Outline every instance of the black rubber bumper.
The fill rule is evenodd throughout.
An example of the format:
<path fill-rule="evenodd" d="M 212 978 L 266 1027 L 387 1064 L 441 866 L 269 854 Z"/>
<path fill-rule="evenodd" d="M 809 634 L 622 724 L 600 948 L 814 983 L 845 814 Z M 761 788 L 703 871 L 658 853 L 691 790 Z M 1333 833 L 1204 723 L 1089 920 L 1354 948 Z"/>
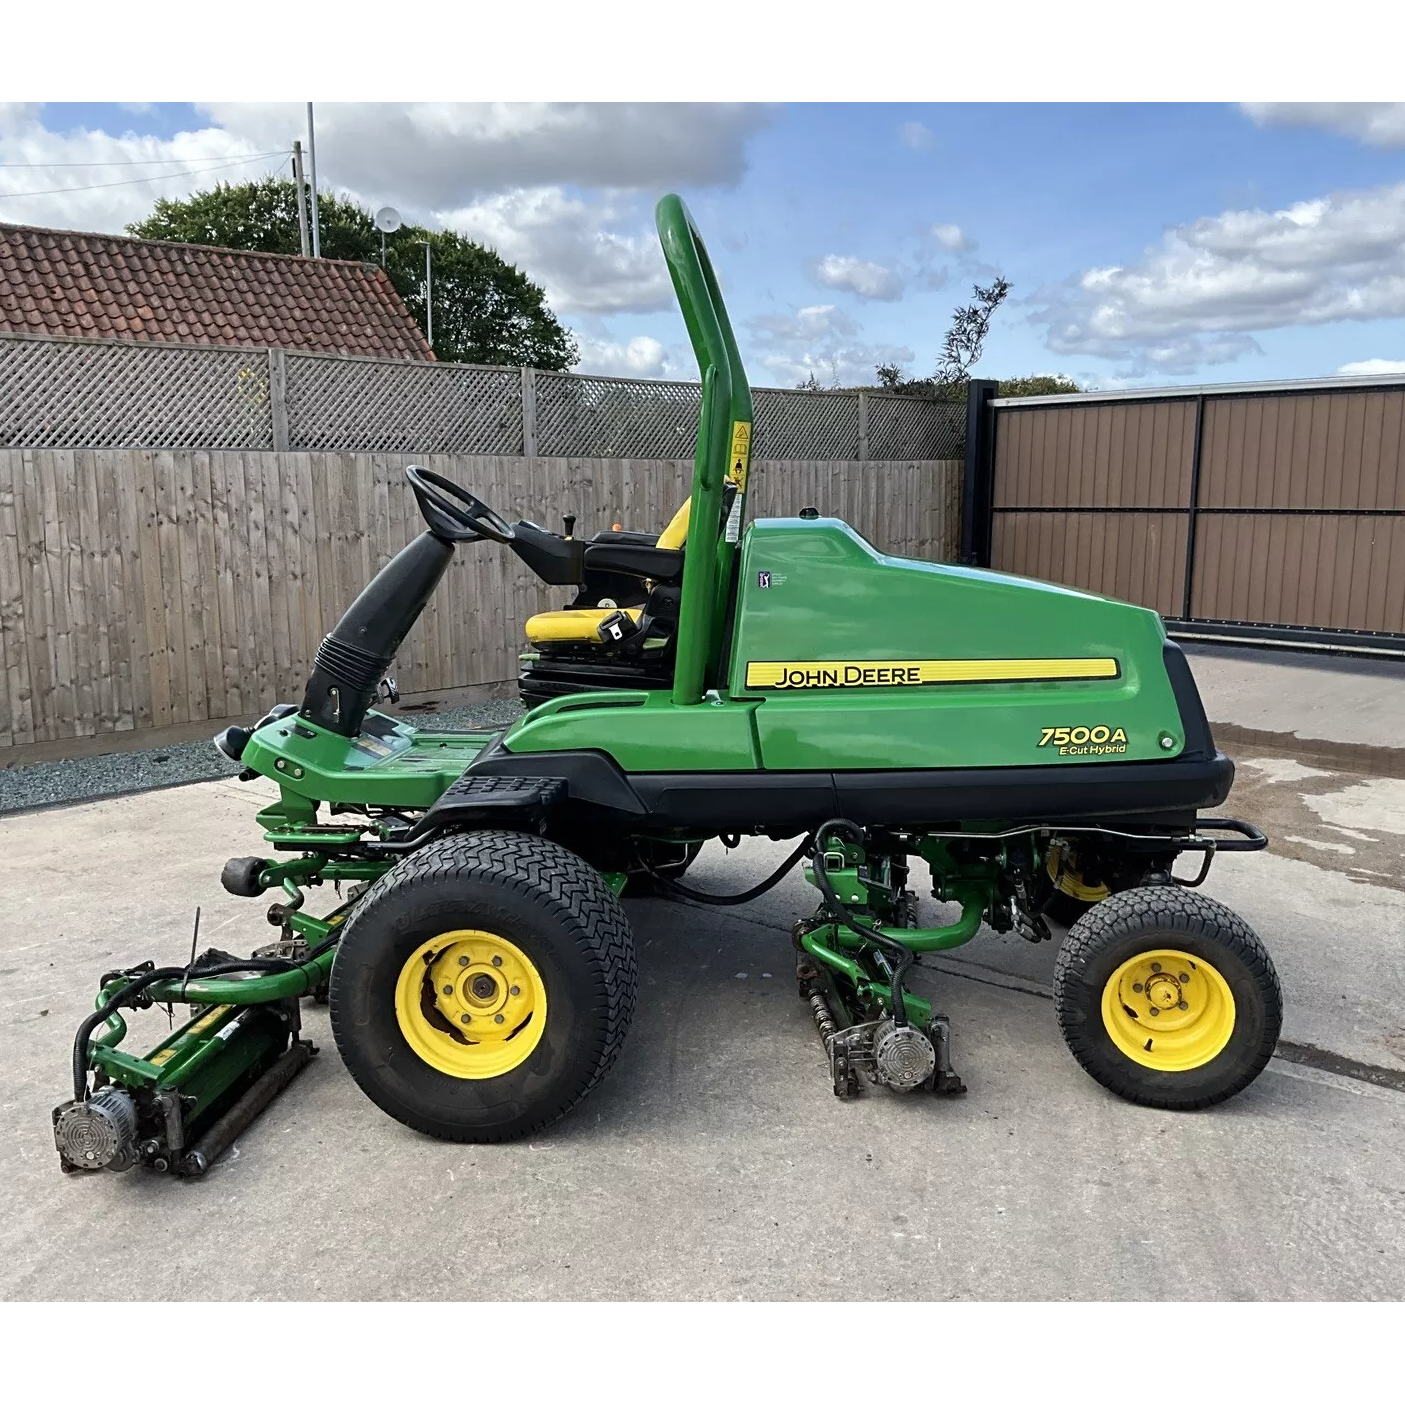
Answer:
<path fill-rule="evenodd" d="M 625 773 L 607 754 L 591 751 L 513 754 L 499 745 L 486 750 L 468 774 L 553 777 L 565 781 L 567 802 L 588 806 L 632 828 L 694 828 L 725 832 L 758 829 L 802 831 L 838 817 L 869 826 L 936 826 L 974 820 L 1065 823 L 1117 818 L 1153 823 L 1182 823 L 1225 802 L 1233 780 L 1234 765 L 1224 754 L 1145 762 L 1115 762 L 1006 768 L 883 771 Z"/>

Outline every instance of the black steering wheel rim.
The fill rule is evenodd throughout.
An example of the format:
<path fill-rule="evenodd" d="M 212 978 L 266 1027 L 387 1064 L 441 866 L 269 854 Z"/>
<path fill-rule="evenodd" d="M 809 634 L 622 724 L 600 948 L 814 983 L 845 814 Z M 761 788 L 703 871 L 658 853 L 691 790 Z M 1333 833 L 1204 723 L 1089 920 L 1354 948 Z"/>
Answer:
<path fill-rule="evenodd" d="M 422 513 L 431 531 L 449 540 L 468 541 L 486 538 L 504 544 L 511 543 L 515 538 L 515 529 L 494 510 L 467 490 L 445 476 L 417 465 L 410 465 L 405 471 Z"/>

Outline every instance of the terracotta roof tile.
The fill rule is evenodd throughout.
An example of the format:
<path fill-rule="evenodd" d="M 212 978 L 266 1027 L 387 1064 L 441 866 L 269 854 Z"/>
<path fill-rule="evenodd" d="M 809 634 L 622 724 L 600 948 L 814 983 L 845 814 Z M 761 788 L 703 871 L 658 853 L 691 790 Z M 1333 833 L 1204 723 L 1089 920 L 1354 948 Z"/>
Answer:
<path fill-rule="evenodd" d="M 247 346 L 280 346 L 290 349 L 423 360 L 434 358 L 422 334 L 382 269 L 355 262 L 217 249 L 206 246 L 0 224 L 0 330 Z"/>

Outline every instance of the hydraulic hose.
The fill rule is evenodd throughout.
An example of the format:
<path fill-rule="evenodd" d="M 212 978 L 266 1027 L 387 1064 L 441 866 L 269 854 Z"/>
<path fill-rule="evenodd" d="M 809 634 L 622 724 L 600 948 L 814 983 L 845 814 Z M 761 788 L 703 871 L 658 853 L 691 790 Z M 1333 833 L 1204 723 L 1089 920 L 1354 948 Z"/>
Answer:
<path fill-rule="evenodd" d="M 810 847 L 811 839 L 808 835 L 771 875 L 760 883 L 740 894 L 728 895 L 712 894 L 679 884 L 659 873 L 640 855 L 640 861 L 645 870 L 665 891 L 703 903 L 718 906 L 738 905 L 753 900 L 771 890 L 800 860 Z"/>
<path fill-rule="evenodd" d="M 81 1023 L 75 1037 L 73 1053 L 74 1100 L 81 1102 L 85 1097 L 87 1081 L 89 1044 L 93 1031 L 118 1009 L 133 1002 L 142 991 L 159 981 L 179 978 L 185 974 L 185 968 L 167 967 L 146 972 L 136 978 L 100 1006 Z"/>
<path fill-rule="evenodd" d="M 852 822 L 844 819 L 832 819 L 822 824 L 814 834 L 815 859 L 812 868 L 816 884 L 831 910 L 852 931 L 895 957 L 891 978 L 891 1013 L 895 1025 L 904 1026 L 909 1023 L 902 988 L 905 975 L 915 960 L 914 952 L 902 943 L 885 935 L 874 927 L 867 927 L 857 922 L 835 891 L 823 866 L 824 847 L 831 834 L 845 832 L 855 844 L 863 844 L 862 829 Z"/>

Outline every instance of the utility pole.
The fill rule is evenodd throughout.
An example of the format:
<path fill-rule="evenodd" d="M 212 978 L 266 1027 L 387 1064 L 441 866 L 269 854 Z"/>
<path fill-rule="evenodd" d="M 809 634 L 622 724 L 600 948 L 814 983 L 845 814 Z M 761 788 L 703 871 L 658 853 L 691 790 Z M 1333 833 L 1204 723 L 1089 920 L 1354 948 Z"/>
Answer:
<path fill-rule="evenodd" d="M 307 194 L 304 173 L 301 141 L 294 141 L 292 151 L 293 168 L 296 191 L 298 222 L 302 257 L 308 257 L 311 251 L 306 199 Z"/>
<path fill-rule="evenodd" d="M 318 205 L 317 171 L 313 111 L 313 104 L 308 102 L 307 109 L 308 147 L 310 167 L 311 190 L 312 256 L 320 259 L 320 223 Z"/>
<path fill-rule="evenodd" d="M 426 312 L 427 320 L 427 340 L 432 350 L 433 336 L 432 309 L 432 284 L 431 245 L 430 241 L 422 241 L 426 250 L 425 261 L 426 276 L 425 281 Z"/>

